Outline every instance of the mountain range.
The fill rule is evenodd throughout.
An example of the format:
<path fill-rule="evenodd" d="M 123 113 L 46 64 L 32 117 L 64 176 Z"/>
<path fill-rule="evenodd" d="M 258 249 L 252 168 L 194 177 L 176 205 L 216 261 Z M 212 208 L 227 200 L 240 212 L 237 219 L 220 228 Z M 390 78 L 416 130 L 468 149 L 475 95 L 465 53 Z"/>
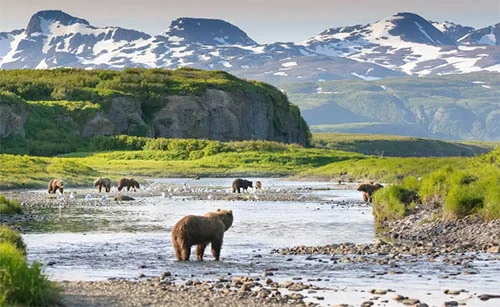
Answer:
<path fill-rule="evenodd" d="M 86 20 L 55 10 L 38 12 L 31 17 L 26 28 L 0 33 L 0 69 L 38 69 L 62 67 L 121 70 L 128 67 L 161 68 L 173 69 L 186 66 L 203 69 L 227 71 L 239 77 L 271 83 L 286 91 L 291 101 L 297 104 L 313 131 L 335 131 L 394 134 L 454 139 L 500 140 L 500 102 L 498 89 L 500 77 L 500 23 L 479 29 L 447 21 L 443 22 L 430 21 L 414 13 L 398 13 L 370 24 L 331 28 L 301 42 L 281 42 L 259 44 L 238 27 L 222 20 L 198 18 L 178 18 L 163 32 L 153 36 L 137 30 L 114 27 L 94 27 Z M 447 78 L 448 74 L 464 76 Z"/>
<path fill-rule="evenodd" d="M 313 81 L 345 79 L 361 79 L 368 80 L 409 75 L 423 76 L 481 71 L 500 71 L 500 23 L 480 30 L 448 22 L 433 22 L 413 13 L 399 13 L 370 24 L 328 29 L 302 42 L 279 42 L 267 44 L 259 44 L 238 27 L 222 20 L 197 18 L 178 18 L 162 33 L 153 36 L 139 31 L 117 27 L 94 27 L 86 20 L 55 10 L 37 12 L 31 17 L 26 28 L 0 34 L 0 69 L 72 67 L 91 69 L 101 68 L 120 69 L 127 67 L 154 67 L 175 68 L 186 66 L 204 69 L 221 69 L 243 77 L 278 84 L 299 81 Z"/>

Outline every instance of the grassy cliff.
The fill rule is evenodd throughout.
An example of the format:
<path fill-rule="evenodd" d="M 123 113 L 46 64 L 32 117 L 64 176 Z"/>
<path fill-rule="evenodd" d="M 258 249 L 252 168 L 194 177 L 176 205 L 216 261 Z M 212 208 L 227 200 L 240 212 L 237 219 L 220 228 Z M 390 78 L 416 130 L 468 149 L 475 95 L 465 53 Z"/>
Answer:
<path fill-rule="evenodd" d="M 153 116 L 169 102 L 167 97 L 173 95 L 200 95 L 209 89 L 215 89 L 235 94 L 235 97 L 262 97 L 268 104 L 273 106 L 270 122 L 277 131 L 286 131 L 292 121 L 297 127 L 298 131 L 297 139 L 303 136 L 303 144 L 309 143 L 310 134 L 297 106 L 290 104 L 285 95 L 272 86 L 260 82 L 241 80 L 223 71 L 206 71 L 184 68 L 178 70 L 148 69 L 126 69 L 122 71 L 63 69 L 47 70 L 8 70 L 0 71 L 0 106 L 6 115 L 4 127 L 0 127 L 0 152 L 42 155 L 49 155 L 86 150 L 89 142 L 83 133 L 84 125 L 98 113 L 112 112 L 108 117 L 113 117 L 119 109 L 114 103 L 120 98 L 124 108 L 138 106 L 137 117 L 127 118 L 126 127 L 122 128 L 122 134 L 140 136 L 153 136 Z M 288 121 L 284 124 L 283 117 Z M 16 125 L 22 120 L 22 125 Z"/>

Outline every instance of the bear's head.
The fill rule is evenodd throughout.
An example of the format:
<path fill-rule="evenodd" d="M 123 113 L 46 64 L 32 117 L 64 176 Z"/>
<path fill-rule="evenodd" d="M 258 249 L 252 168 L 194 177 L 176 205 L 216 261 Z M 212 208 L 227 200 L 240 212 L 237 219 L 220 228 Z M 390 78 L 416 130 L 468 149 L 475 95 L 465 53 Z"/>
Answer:
<path fill-rule="evenodd" d="M 101 185 L 102 178 L 101 178 L 94 180 L 93 186 L 94 185 L 96 188 L 100 183 Z"/>
<path fill-rule="evenodd" d="M 137 188 L 138 189 L 140 188 L 139 183 L 133 178 L 131 178 L 130 181 L 133 187 Z"/>
<path fill-rule="evenodd" d="M 372 185 L 367 183 L 363 183 L 365 184 L 360 184 L 357 189 L 357 191 L 364 192 L 371 192 L 372 190 Z"/>
<path fill-rule="evenodd" d="M 216 213 L 223 222 L 225 226 L 225 231 L 229 229 L 232 225 L 233 221 L 233 215 L 232 210 L 225 210 L 217 209 Z"/>

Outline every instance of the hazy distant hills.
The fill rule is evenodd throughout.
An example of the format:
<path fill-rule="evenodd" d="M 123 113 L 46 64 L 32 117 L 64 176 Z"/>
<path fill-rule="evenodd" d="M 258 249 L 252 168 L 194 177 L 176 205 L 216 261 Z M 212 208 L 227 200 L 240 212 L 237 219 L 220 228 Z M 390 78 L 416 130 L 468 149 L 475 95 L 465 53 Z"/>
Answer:
<path fill-rule="evenodd" d="M 0 33 L 0 69 L 7 69 L 71 67 L 89 69 L 122 69 L 128 67 L 153 67 L 176 68 L 184 66 L 213 70 L 225 70 L 240 77 L 268 82 L 286 90 L 292 102 L 299 104 L 307 121 L 316 130 L 386 133 L 456 139 L 500 140 L 500 95 L 499 91 L 500 67 L 500 24 L 478 29 L 449 22 L 429 21 L 421 16 L 410 13 L 399 13 L 366 25 L 357 25 L 328 29 L 302 42 L 280 42 L 260 44 L 252 39 L 241 29 L 223 20 L 198 18 L 179 18 L 171 22 L 165 31 L 153 36 L 136 30 L 117 27 L 94 27 L 87 20 L 54 10 L 38 12 L 31 17 L 25 29 Z"/>
<path fill-rule="evenodd" d="M 164 32 L 154 36 L 139 31 L 115 27 L 100 28 L 91 25 L 87 20 L 54 10 L 38 12 L 32 16 L 25 29 L 0 33 L 0 69 L 69 67 L 121 69 L 125 67 L 157 67 L 176 68 L 180 66 L 189 66 L 205 69 L 221 69 L 246 77 L 279 84 L 285 82 L 348 79 L 375 79 L 407 75 L 418 75 L 423 76 L 448 73 L 464 73 L 476 71 L 500 71 L 498 25 L 478 30 L 448 22 L 442 23 L 430 22 L 422 17 L 411 13 L 399 13 L 371 24 L 329 29 L 300 43 L 284 43 L 258 44 L 238 27 L 222 20 L 197 18 L 181 18 L 174 20 Z"/>
<path fill-rule="evenodd" d="M 470 73 L 466 74 L 423 78 L 419 77 L 391 78 L 374 81 L 348 81 L 342 80 L 284 85 L 290 99 L 300 105 L 304 119 L 311 125 L 311 131 L 355 132 L 404 135 L 445 139 L 466 140 L 500 140 L 500 73 Z"/>

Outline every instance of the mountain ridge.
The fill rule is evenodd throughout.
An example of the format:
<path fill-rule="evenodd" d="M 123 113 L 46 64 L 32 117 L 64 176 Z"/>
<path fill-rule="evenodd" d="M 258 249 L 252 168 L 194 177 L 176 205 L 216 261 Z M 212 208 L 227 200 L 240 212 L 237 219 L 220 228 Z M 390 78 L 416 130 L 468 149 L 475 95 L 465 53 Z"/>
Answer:
<path fill-rule="evenodd" d="M 203 69 L 222 69 L 237 75 L 269 82 L 278 85 L 283 82 L 332 80 L 353 78 L 371 80 L 404 75 L 430 76 L 441 74 L 465 73 L 475 71 L 500 71 L 500 61 L 496 55 L 499 51 L 496 44 L 478 45 L 485 41 L 472 35 L 478 30 L 450 23 L 440 25 L 430 22 L 417 14 L 406 12 L 398 13 L 370 24 L 328 29 L 300 43 L 279 43 L 259 44 L 238 27 L 223 20 L 191 17 L 182 17 L 172 21 L 169 27 L 161 33 L 152 36 L 143 32 L 119 27 L 94 27 L 85 19 L 72 16 L 60 10 L 35 12 L 24 32 L 14 31 L 0 33 L 0 69 L 72 67 L 91 69 L 122 69 L 126 67 L 165 68 L 176 68 L 186 66 Z M 449 33 L 457 36 L 462 33 L 471 37 L 461 43 Z M 338 58 L 344 58 L 346 66 L 332 65 Z M 448 29 L 442 32 L 433 25 Z"/>

